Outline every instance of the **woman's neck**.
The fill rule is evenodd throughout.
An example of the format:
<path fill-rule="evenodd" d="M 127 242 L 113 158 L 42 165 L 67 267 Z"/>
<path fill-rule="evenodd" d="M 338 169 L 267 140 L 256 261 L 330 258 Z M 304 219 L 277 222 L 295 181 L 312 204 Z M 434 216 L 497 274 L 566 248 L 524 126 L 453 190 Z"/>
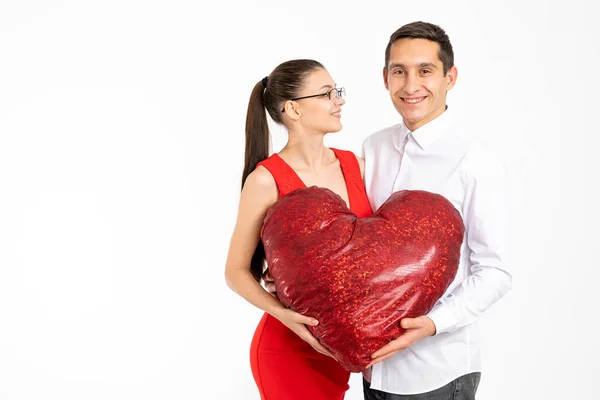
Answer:
<path fill-rule="evenodd" d="M 329 163 L 329 159 L 331 156 L 331 152 L 324 144 L 324 135 L 315 134 L 310 136 L 304 135 L 301 137 L 290 132 L 289 139 L 287 143 L 279 153 L 294 169 L 317 171 Z"/>

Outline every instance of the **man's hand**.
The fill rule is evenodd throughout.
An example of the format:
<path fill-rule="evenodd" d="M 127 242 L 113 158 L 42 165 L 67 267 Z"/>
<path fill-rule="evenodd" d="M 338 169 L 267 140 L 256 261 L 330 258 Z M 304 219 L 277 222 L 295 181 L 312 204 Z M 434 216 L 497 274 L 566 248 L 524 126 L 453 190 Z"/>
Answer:
<path fill-rule="evenodd" d="M 270 274 L 268 269 L 267 269 L 263 272 L 262 277 L 263 282 L 264 280 L 265 287 L 269 293 L 273 294 L 273 295 L 277 293 L 274 280 L 272 276 Z"/>
<path fill-rule="evenodd" d="M 399 352 L 407 348 L 422 339 L 428 336 L 433 336 L 436 332 L 436 327 L 432 320 L 426 316 L 422 316 L 415 318 L 406 318 L 401 320 L 400 326 L 407 330 L 402 335 L 389 343 L 371 355 L 373 361 L 366 367 L 369 368 L 374 364 L 386 359 Z"/>

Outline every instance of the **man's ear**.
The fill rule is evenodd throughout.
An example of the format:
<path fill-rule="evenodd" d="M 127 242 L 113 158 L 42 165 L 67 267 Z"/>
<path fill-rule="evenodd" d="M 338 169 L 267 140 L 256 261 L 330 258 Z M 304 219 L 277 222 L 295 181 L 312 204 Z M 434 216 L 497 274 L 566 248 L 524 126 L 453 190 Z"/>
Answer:
<path fill-rule="evenodd" d="M 387 67 L 384 67 L 383 70 L 383 75 L 384 85 L 387 90 L 389 90 L 389 87 L 387 81 L 387 76 L 388 70 L 387 72 Z"/>
<path fill-rule="evenodd" d="M 453 88 L 456 82 L 458 73 L 456 66 L 454 66 L 448 70 L 446 74 L 447 87 L 447 91 Z"/>

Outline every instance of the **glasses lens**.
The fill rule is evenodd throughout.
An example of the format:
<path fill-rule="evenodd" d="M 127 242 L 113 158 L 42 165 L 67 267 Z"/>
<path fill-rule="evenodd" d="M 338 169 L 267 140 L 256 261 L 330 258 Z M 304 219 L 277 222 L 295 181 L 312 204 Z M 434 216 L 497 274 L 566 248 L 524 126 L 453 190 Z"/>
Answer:
<path fill-rule="evenodd" d="M 329 92 L 329 96 L 330 100 L 333 100 L 343 98 L 345 97 L 345 89 L 343 88 L 334 88 Z"/>

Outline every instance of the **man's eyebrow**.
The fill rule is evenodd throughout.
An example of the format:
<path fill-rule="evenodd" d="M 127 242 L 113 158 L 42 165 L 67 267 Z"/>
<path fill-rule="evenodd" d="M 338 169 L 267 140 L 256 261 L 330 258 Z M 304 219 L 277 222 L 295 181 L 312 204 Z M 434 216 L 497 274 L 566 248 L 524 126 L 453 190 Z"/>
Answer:
<path fill-rule="evenodd" d="M 396 67 L 405 68 L 404 64 L 398 63 L 394 63 L 389 66 L 389 69 L 396 68 Z"/>

